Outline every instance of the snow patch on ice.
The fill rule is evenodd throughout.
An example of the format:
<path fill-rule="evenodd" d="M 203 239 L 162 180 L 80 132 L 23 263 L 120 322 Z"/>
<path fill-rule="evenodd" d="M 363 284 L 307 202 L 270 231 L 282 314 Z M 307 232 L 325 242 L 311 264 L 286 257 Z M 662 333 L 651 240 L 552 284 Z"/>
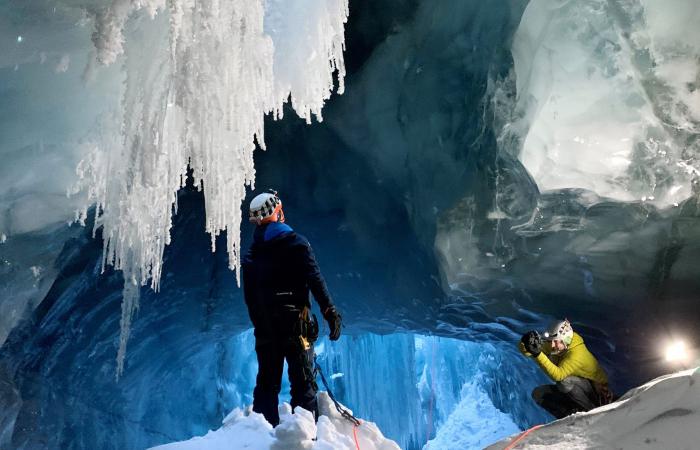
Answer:
<path fill-rule="evenodd" d="M 55 70 L 56 73 L 64 73 L 68 71 L 70 64 L 70 55 L 68 54 L 64 54 L 60 59 L 54 70 Z"/>
<path fill-rule="evenodd" d="M 31 266 L 30 269 L 31 272 L 34 277 L 37 278 L 40 276 L 43 271 L 43 269 L 39 266 Z"/>
<path fill-rule="evenodd" d="M 290 405 L 286 403 L 280 406 L 280 424 L 274 429 L 260 414 L 247 410 L 235 409 L 224 419 L 222 427 L 203 436 L 184 441 L 153 447 L 159 450 L 233 450 L 237 449 L 266 450 L 356 450 L 355 435 L 360 448 L 364 450 L 399 450 L 398 445 L 384 436 L 373 422 L 363 422 L 356 428 L 338 413 L 326 392 L 320 392 L 318 396 L 320 416 L 317 424 L 311 413 L 301 408 L 296 408 L 293 415 Z"/>

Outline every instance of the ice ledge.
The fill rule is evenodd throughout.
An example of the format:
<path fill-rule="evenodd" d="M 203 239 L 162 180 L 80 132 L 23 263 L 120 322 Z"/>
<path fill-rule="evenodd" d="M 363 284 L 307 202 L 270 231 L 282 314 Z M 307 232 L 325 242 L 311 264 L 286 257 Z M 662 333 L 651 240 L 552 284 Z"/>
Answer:
<path fill-rule="evenodd" d="M 700 439 L 700 369 L 692 369 L 660 377 L 627 393 L 618 402 L 583 413 L 579 413 L 551 423 L 530 432 L 516 443 L 522 434 L 518 434 L 487 447 L 487 450 L 520 449 L 536 448 L 541 450 L 568 449 L 572 450 L 612 448 L 622 450 L 653 448 L 670 450 L 696 448 Z"/>
<path fill-rule="evenodd" d="M 355 450 L 359 447 L 363 450 L 400 450 L 399 446 L 394 441 L 386 439 L 374 423 L 363 421 L 357 429 L 338 413 L 326 392 L 320 392 L 318 396 L 320 415 L 316 424 L 311 413 L 301 408 L 296 408 L 296 413 L 292 414 L 290 404 L 284 403 L 280 408 L 280 425 L 274 428 L 260 414 L 235 408 L 224 420 L 222 427 L 203 436 L 184 441 L 153 447 L 153 450 L 230 450 L 238 449 L 261 450 Z"/>

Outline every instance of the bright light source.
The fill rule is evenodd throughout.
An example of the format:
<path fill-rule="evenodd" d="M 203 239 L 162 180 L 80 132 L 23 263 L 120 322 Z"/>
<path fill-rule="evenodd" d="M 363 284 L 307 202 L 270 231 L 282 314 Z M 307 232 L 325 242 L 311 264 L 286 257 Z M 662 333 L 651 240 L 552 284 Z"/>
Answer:
<path fill-rule="evenodd" d="M 668 362 L 679 362 L 686 361 L 689 356 L 688 351 L 684 342 L 679 340 L 671 343 L 666 347 L 665 357 Z"/>
<path fill-rule="evenodd" d="M 20 43 L 23 41 L 23 37 L 21 35 L 17 37 L 17 42 Z"/>

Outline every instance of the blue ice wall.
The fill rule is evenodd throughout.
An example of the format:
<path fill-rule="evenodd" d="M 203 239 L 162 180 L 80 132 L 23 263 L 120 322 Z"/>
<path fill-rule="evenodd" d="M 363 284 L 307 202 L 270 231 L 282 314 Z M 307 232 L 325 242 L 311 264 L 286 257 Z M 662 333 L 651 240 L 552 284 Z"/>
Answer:
<path fill-rule="evenodd" d="M 646 375 L 638 366 L 653 361 L 658 336 L 670 329 L 698 330 L 697 306 L 700 203 L 692 198 L 669 213 L 641 203 L 623 204 L 569 189 L 541 193 L 517 157 L 517 141 L 498 142 L 497 125 L 503 106 L 516 95 L 509 46 L 527 1 L 351 0 L 347 55 L 348 71 L 346 95 L 329 100 L 322 123 L 308 126 L 291 115 L 266 127 L 268 151 L 256 153 L 257 187 L 280 189 L 290 224 L 310 238 L 334 296 L 349 327 L 341 343 L 323 346 L 322 363 L 330 375 L 340 398 L 361 415 L 376 421 L 405 446 L 444 442 L 461 430 L 470 435 L 483 428 L 495 434 L 541 421 L 542 417 L 528 400 L 529 390 L 542 376 L 513 350 L 520 332 L 545 325 L 547 315 L 568 316 L 609 371 L 618 392 Z M 93 125 L 89 120 L 117 99 L 120 71 L 83 71 L 91 31 L 63 12 L 91 1 L 0 1 L 0 119 L 3 187 L 0 223 L 9 237 L 0 246 L 0 294 L 4 314 L 0 363 L 0 448 L 136 448 L 197 435 L 217 426 L 229 408 L 249 403 L 255 369 L 246 310 L 222 252 L 210 253 L 209 238 L 203 231 L 202 197 L 190 190 L 182 191 L 159 295 L 145 288 L 129 345 L 125 374 L 117 384 L 114 379 L 122 274 L 100 271 L 101 242 L 85 229 L 43 226 L 71 216 L 62 199 L 75 162 L 73 142 Z M 54 72 L 67 53 L 71 63 L 65 72 Z M 407 413 L 396 416 L 391 398 Z M 252 230 L 243 227 L 244 246 Z"/>
<path fill-rule="evenodd" d="M 158 295 L 144 287 L 139 312 L 134 324 L 123 378 L 115 382 L 115 358 L 119 327 L 121 275 L 112 271 L 100 274 L 101 243 L 84 228 L 64 247 L 59 258 L 58 277 L 41 304 L 30 317 L 11 333 L 0 354 L 0 399 L 7 406 L 0 423 L 13 448 L 139 448 L 198 435 L 217 427 L 230 409 L 250 404 L 256 369 L 254 347 L 245 306 L 223 252 L 210 253 L 209 237 L 203 230 L 202 194 L 190 188 L 181 191 L 172 244 L 166 251 L 165 275 Z M 435 435 L 468 393 L 462 395 L 462 388 L 471 379 L 493 412 L 500 411 L 521 427 L 539 421 L 526 392 L 510 392 L 538 379 L 533 366 L 514 352 L 515 334 L 502 326 L 483 324 L 483 342 L 476 344 L 447 339 L 415 337 L 408 329 L 428 329 L 432 322 L 418 302 L 390 310 L 382 298 L 396 296 L 395 291 L 377 276 L 381 268 L 357 264 L 352 272 L 345 271 L 346 264 L 356 264 L 350 251 L 347 258 L 335 259 L 321 247 L 316 252 L 340 309 L 347 317 L 345 335 L 338 343 L 323 342 L 319 347 L 320 361 L 328 375 L 344 374 L 331 382 L 340 399 L 366 419 L 378 422 L 388 435 L 410 448 L 417 448 Z M 406 279 L 402 287 L 420 292 L 425 275 L 416 269 L 413 280 Z M 316 241 L 325 235 L 311 226 L 309 236 Z M 505 341 L 488 345 L 498 332 Z M 366 333 L 372 330 L 395 333 L 384 336 Z"/>
<path fill-rule="evenodd" d="M 469 434 L 473 440 L 461 440 L 462 448 L 480 448 L 499 437 L 511 434 L 520 429 L 548 419 L 530 400 L 530 390 L 539 383 L 546 382 L 540 373 L 510 345 L 505 343 L 478 343 L 447 338 L 409 334 L 370 335 L 350 336 L 338 343 L 322 343 L 319 350 L 319 359 L 326 373 L 335 374 L 330 386 L 342 400 L 361 416 L 376 422 L 386 435 L 396 440 L 405 449 L 418 449 L 432 439 L 444 439 L 441 434 L 449 434 L 449 424 L 455 422 L 466 431 L 470 427 L 479 432 Z M 471 419 L 464 415 L 464 411 L 472 411 Z M 430 448 L 446 448 L 442 445 Z"/>
<path fill-rule="evenodd" d="M 337 399 L 350 408 L 358 417 L 375 422 L 386 436 L 397 441 L 403 450 L 419 449 L 430 442 L 430 449 L 481 448 L 503 437 L 549 419 L 530 399 L 530 391 L 539 383 L 547 382 L 536 368 L 509 345 L 467 342 L 449 338 L 398 333 L 387 335 L 366 334 L 345 336 L 338 342 L 331 342 L 324 338 L 316 346 L 318 361 Z M 257 366 L 252 331 L 247 331 L 231 338 L 224 344 L 226 357 L 221 360 L 221 379 L 216 380 L 216 390 L 212 389 L 209 396 L 217 397 L 224 411 L 236 407 L 244 408 L 251 404 Z M 289 401 L 289 382 L 284 377 L 280 401 Z M 456 429 L 462 436 L 455 442 Z M 326 390 L 318 377 L 319 388 Z M 199 364 L 208 365 L 205 360 L 199 359 Z"/>

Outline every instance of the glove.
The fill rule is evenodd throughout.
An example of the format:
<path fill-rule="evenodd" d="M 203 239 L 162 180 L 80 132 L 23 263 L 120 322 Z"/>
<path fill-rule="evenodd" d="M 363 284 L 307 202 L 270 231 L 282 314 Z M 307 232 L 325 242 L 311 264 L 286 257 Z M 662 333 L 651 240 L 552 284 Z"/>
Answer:
<path fill-rule="evenodd" d="M 521 350 L 522 352 L 523 347 L 525 351 L 534 357 L 536 357 L 541 353 L 542 347 L 542 340 L 538 332 L 533 330 L 526 333 L 522 336 L 520 343 Z"/>
<path fill-rule="evenodd" d="M 341 334 L 342 318 L 334 306 L 330 306 L 325 310 L 323 314 L 329 326 L 330 330 L 329 338 L 332 342 L 338 340 Z"/>

